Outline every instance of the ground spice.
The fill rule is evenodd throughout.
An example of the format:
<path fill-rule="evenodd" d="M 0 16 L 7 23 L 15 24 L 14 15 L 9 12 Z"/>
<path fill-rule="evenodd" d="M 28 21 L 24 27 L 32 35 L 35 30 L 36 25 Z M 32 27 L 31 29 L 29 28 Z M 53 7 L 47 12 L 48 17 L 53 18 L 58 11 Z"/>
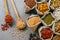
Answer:
<path fill-rule="evenodd" d="M 12 16 L 8 15 L 6 15 L 5 18 L 5 22 L 9 24 L 10 24 L 14 21 L 13 20 Z"/>
<path fill-rule="evenodd" d="M 24 0 L 24 1 L 28 7 L 29 6 L 31 8 L 36 5 L 36 4 L 35 0 Z"/>
<path fill-rule="evenodd" d="M 31 26 L 35 25 L 42 20 L 40 20 L 40 17 L 36 16 L 34 16 L 28 19 L 29 26 L 30 25 Z"/>
<path fill-rule="evenodd" d="M 51 38 L 51 37 L 53 33 L 52 29 L 51 31 L 50 28 L 43 28 L 41 31 L 41 36 L 43 39 L 47 39 Z"/>
<path fill-rule="evenodd" d="M 7 23 L 5 24 L 1 24 L 2 28 L 1 27 L 2 31 L 8 30 L 7 29 L 9 28 Z"/>
<path fill-rule="evenodd" d="M 48 9 L 48 5 L 46 3 L 42 2 L 43 3 L 38 3 L 37 5 L 37 9 L 41 12 L 43 13 L 47 11 Z"/>
<path fill-rule="evenodd" d="M 60 40 L 60 36 L 58 35 L 57 35 L 52 39 L 55 40 Z"/>

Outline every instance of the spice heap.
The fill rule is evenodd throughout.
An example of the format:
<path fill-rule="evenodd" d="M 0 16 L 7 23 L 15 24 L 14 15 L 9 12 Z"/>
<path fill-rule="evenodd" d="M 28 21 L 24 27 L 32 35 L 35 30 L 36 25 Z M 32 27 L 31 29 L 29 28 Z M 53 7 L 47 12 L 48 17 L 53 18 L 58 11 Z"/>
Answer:
<path fill-rule="evenodd" d="M 57 20 L 59 20 L 60 18 L 60 8 L 58 8 L 54 11 L 54 15 Z"/>
<path fill-rule="evenodd" d="M 40 31 L 41 33 L 41 37 L 44 39 L 48 39 L 52 37 L 53 31 L 49 28 L 44 28 Z"/>
<path fill-rule="evenodd" d="M 41 20 L 39 16 L 37 15 L 30 15 L 32 16 L 28 17 L 27 21 L 27 25 L 34 31 L 38 28 L 37 27 L 41 22 Z"/>
<path fill-rule="evenodd" d="M 38 11 L 42 12 L 43 13 L 47 11 L 48 9 L 48 5 L 46 3 L 42 2 L 43 3 L 38 3 L 37 6 Z"/>
<path fill-rule="evenodd" d="M 56 35 L 53 39 L 54 40 L 60 40 L 60 35 Z"/>
<path fill-rule="evenodd" d="M 25 2 L 27 6 L 31 8 L 35 6 L 36 4 L 35 0 L 24 0 L 24 2 Z"/>
<path fill-rule="evenodd" d="M 47 14 L 42 20 L 48 25 L 52 23 L 53 20 L 54 22 L 54 19 L 51 14 Z"/>
<path fill-rule="evenodd" d="M 28 18 L 28 24 L 31 26 L 35 25 L 42 20 L 39 19 L 41 18 L 37 16 L 33 16 L 33 17 Z"/>
<path fill-rule="evenodd" d="M 60 6 L 60 0 L 51 0 L 51 4 L 50 5 L 55 8 Z"/>
<path fill-rule="evenodd" d="M 18 19 L 16 23 L 16 28 L 17 28 L 21 30 L 25 28 L 26 27 L 26 23 L 21 19 Z"/>
<path fill-rule="evenodd" d="M 56 22 L 55 25 L 55 31 L 60 33 L 60 20 Z"/>
<path fill-rule="evenodd" d="M 7 23 L 5 24 L 1 24 L 2 28 L 2 31 L 4 31 L 8 29 L 9 28 Z"/>
<path fill-rule="evenodd" d="M 7 24 L 11 24 L 13 21 L 13 19 L 11 15 L 6 15 L 5 17 L 5 21 Z"/>

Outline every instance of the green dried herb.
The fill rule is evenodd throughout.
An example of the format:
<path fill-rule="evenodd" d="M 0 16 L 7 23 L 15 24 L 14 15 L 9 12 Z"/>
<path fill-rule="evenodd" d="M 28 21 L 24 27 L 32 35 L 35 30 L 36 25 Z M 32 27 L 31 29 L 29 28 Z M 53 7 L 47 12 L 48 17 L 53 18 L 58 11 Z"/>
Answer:
<path fill-rule="evenodd" d="M 51 24 L 54 19 L 51 14 L 47 14 L 42 20 L 48 25 Z"/>

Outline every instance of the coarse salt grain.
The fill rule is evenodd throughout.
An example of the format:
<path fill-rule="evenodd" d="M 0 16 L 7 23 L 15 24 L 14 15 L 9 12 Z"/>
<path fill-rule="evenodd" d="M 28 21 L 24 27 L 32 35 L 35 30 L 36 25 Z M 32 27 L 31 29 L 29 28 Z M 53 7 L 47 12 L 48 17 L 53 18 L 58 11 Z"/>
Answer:
<path fill-rule="evenodd" d="M 56 10 L 54 13 L 55 18 L 58 20 L 60 19 L 60 10 Z"/>

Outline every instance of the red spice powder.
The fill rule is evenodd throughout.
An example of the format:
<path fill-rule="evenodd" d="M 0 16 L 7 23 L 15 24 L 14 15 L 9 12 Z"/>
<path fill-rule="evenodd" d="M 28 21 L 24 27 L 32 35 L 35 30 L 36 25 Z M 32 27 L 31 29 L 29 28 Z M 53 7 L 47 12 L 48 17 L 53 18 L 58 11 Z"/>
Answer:
<path fill-rule="evenodd" d="M 8 29 L 9 28 L 7 23 L 5 24 L 1 24 L 2 28 L 1 26 L 2 31 L 4 31 Z"/>
<path fill-rule="evenodd" d="M 24 0 L 24 1 L 28 7 L 29 6 L 31 8 L 36 5 L 36 4 L 35 0 Z"/>
<path fill-rule="evenodd" d="M 5 18 L 5 22 L 9 24 L 10 24 L 14 21 L 13 20 L 12 16 L 8 15 L 6 15 Z"/>
<path fill-rule="evenodd" d="M 41 31 L 41 37 L 44 39 L 52 38 L 51 37 L 53 33 L 52 29 L 51 31 L 50 28 L 43 28 Z"/>

